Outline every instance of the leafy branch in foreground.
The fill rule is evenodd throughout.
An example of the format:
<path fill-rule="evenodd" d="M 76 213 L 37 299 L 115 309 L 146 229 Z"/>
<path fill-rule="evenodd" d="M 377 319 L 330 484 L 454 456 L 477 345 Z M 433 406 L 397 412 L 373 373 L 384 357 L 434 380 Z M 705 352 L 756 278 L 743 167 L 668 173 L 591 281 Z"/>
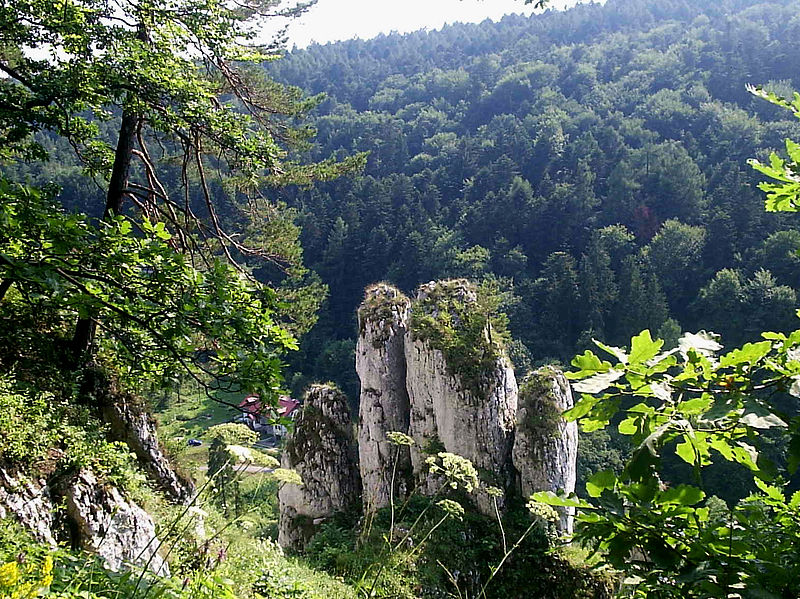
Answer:
<path fill-rule="evenodd" d="M 592 476 L 585 486 L 591 502 L 544 493 L 536 494 L 540 501 L 579 508 L 575 538 L 600 550 L 605 560 L 627 574 L 623 592 L 639 597 L 794 597 L 800 595 L 800 558 L 796 548 L 800 532 L 800 491 L 792 493 L 785 475 L 794 475 L 800 464 L 800 419 L 797 399 L 800 395 L 800 329 L 789 333 L 763 332 L 760 340 L 726 352 L 713 333 L 684 334 L 675 349 L 662 351 L 664 343 L 646 330 L 631 339 L 630 350 L 594 342 L 613 362 L 588 351 L 571 361 L 577 371 L 568 374 L 582 398 L 565 416 L 579 421 L 584 431 L 595 431 L 615 424 L 621 434 L 629 437 L 634 450 L 621 472 L 601 471 Z M 786 139 L 787 161 L 773 152 L 768 166 L 752 159 L 751 166 L 774 180 L 759 187 L 767 193 L 766 211 L 797 212 L 800 207 L 800 145 Z M 714 461 L 729 461 L 749 473 L 755 492 L 732 507 L 705 493 L 702 476 Z M 759 439 L 770 431 L 777 431 L 786 445 L 785 472 L 758 450 Z M 665 458 L 671 457 L 690 466 L 695 483 L 674 485 L 662 479 Z M 790 101 L 752 86 L 749 91 L 800 116 L 800 93 Z"/>
<path fill-rule="evenodd" d="M 58 308 L 76 314 L 69 368 L 80 370 L 95 358 L 97 331 L 125 354 L 122 359 L 134 365 L 142 353 L 142 369 L 158 377 L 166 355 L 188 370 L 205 369 L 197 359 L 190 366 L 186 357 L 191 344 L 212 359 L 214 376 L 272 397 L 278 378 L 279 355 L 295 342 L 272 321 L 280 305 L 272 291 L 257 281 L 287 285 L 295 305 L 286 311 L 298 330 L 309 329 L 325 289 L 317 282 L 304 280 L 296 229 L 290 219 L 272 218 L 282 207 L 265 196 L 265 188 L 333 178 L 360 168 L 364 155 L 307 164 L 297 158 L 314 132 L 300 121 L 320 100 L 268 79 L 260 64 L 279 57 L 279 44 L 262 45 L 257 39 L 265 20 L 291 18 L 309 7 L 309 2 L 285 7 L 268 0 L 232 4 L 218 0 L 65 0 L 53 3 L 36 0 L 14 0 L 0 8 L 0 160 L 47 160 L 46 144 L 54 138 L 70 145 L 88 177 L 92 177 L 104 190 L 103 223 L 91 234 L 89 221 L 82 221 L 83 238 L 60 237 L 80 244 L 36 263 L 37 275 L 14 262 L 3 271 L 4 287 L 34 283 L 50 291 L 57 287 Z M 138 248 L 129 229 L 162 244 Z M 4 241 L 4 254 L 27 241 L 9 235 Z M 69 253 L 85 259 L 58 265 Z M 104 255 L 103 240 L 111 244 L 111 258 Z M 113 243 L 108 232 L 124 227 Z M 56 226 L 41 213 L 42 227 Z M 236 232 L 246 226 L 247 238 Z"/>
<path fill-rule="evenodd" d="M 800 531 L 800 492 L 787 500 L 774 465 L 756 450 L 760 433 L 772 428 L 789 433 L 789 472 L 795 472 L 800 456 L 800 418 L 790 416 L 784 392 L 800 396 L 800 330 L 790 334 L 764 333 L 764 340 L 722 353 L 723 348 L 711 334 L 684 334 L 677 348 L 662 353 L 663 342 L 644 331 L 632 339 L 630 351 L 596 342 L 614 363 L 588 351 L 572 360 L 578 370 L 569 374 L 582 398 L 565 416 L 579 421 L 586 432 L 615 424 L 621 434 L 629 437 L 634 449 L 622 472 L 600 471 L 586 483 L 590 502 L 541 494 L 536 497 L 553 505 L 571 505 L 580 509 L 575 539 L 598 548 L 610 563 L 625 572 L 633 595 L 665 597 L 728 597 L 738 589 L 796 595 L 800 568 L 790 530 Z M 760 492 L 730 509 L 706 496 L 703 486 L 703 469 L 720 459 L 735 463 L 750 472 Z M 673 485 L 662 479 L 663 461 L 671 454 L 692 468 L 695 484 Z M 763 526 L 774 521 L 785 522 L 780 528 Z"/>

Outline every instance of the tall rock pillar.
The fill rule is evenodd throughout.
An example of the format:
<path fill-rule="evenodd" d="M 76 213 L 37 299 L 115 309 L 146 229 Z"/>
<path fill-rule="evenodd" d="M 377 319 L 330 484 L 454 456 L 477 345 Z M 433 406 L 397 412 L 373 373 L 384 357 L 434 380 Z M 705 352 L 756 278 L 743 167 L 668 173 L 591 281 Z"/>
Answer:
<path fill-rule="evenodd" d="M 358 310 L 359 334 L 356 349 L 356 370 L 361 382 L 358 435 L 360 473 L 363 489 L 363 504 L 366 512 L 389 506 L 393 479 L 395 498 L 405 498 L 410 486 L 410 457 L 408 447 L 390 445 L 385 434 L 392 431 L 409 433 L 409 400 L 406 388 L 406 369 L 404 341 L 410 315 L 410 300 L 397 289 L 387 284 L 376 284 L 367 288 L 364 300 Z"/>
<path fill-rule="evenodd" d="M 483 314 L 476 287 L 465 280 L 448 280 L 428 283 L 419 288 L 413 307 L 413 315 L 405 343 L 406 365 L 406 385 L 411 405 L 410 432 L 416 443 L 411 452 L 414 473 L 422 492 L 433 493 L 438 482 L 427 475 L 425 461 L 429 454 L 444 451 L 459 455 L 470 460 L 482 475 L 494 486 L 507 489 L 512 479 L 511 456 L 518 390 L 512 367 L 505 354 L 500 336 L 494 331 L 488 314 Z M 483 513 L 492 513 L 493 505 L 487 494 L 479 493 L 476 504 Z"/>
<path fill-rule="evenodd" d="M 282 467 L 296 471 L 302 479 L 303 485 L 284 484 L 279 491 L 280 520 L 278 542 L 285 549 L 302 550 L 313 535 L 321 521 L 335 514 L 359 508 L 360 484 L 354 435 L 346 397 L 333 385 L 312 385 L 306 393 L 303 409 L 295 424 L 295 430 L 288 440 L 282 456 Z"/>
<path fill-rule="evenodd" d="M 562 413 L 573 406 L 573 398 L 568 381 L 560 371 L 550 366 L 546 366 L 529 375 L 520 388 L 517 426 L 513 450 L 513 463 L 519 474 L 519 488 L 524 498 L 537 491 L 564 491 L 571 494 L 575 489 L 578 436 L 577 423 L 563 420 Z M 572 533 L 573 509 L 561 508 L 560 531 L 567 533 Z"/>

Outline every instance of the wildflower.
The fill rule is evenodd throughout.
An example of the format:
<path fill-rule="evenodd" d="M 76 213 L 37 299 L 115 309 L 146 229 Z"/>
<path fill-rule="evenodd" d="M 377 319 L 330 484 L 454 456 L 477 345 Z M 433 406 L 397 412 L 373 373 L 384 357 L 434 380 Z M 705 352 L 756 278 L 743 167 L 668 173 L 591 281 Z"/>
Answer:
<path fill-rule="evenodd" d="M 492 486 L 490 486 L 486 488 L 486 490 L 487 494 L 491 497 L 501 497 L 504 495 L 503 491 L 499 488 Z"/>
<path fill-rule="evenodd" d="M 253 451 L 254 461 L 258 465 L 273 469 L 279 468 L 280 462 L 273 456 L 263 452 L 259 451 Z"/>
<path fill-rule="evenodd" d="M 477 471 L 471 462 L 467 459 L 452 453 L 444 452 L 439 452 L 436 457 L 431 457 L 426 460 L 430 473 L 443 475 L 447 480 L 447 484 L 453 489 L 458 489 L 460 485 L 468 492 L 472 492 L 479 484 Z"/>
<path fill-rule="evenodd" d="M 52 555 L 47 555 L 44 560 L 42 568 L 42 574 L 48 575 L 52 573 L 54 568 L 54 561 Z"/>
<path fill-rule="evenodd" d="M 54 561 L 52 555 L 47 555 L 44 560 L 42 566 L 42 578 L 40 582 L 40 587 L 46 588 L 50 587 L 53 581 L 53 577 Z"/>
<path fill-rule="evenodd" d="M 254 462 L 252 449 L 243 446 L 235 445 L 227 445 L 226 450 L 239 462 Z"/>
<path fill-rule="evenodd" d="M 386 436 L 390 444 L 401 446 L 411 446 L 415 445 L 415 441 L 409 436 L 403 433 L 395 431 L 391 431 L 386 434 Z"/>
<path fill-rule="evenodd" d="M 8 562 L 0 567 L 0 588 L 8 588 L 13 586 L 20 580 L 20 575 L 18 565 L 16 562 Z"/>
<path fill-rule="evenodd" d="M 458 502 L 447 499 L 439 500 L 436 505 L 445 511 L 445 512 L 459 520 L 462 520 L 464 513 L 464 508 Z"/>
<path fill-rule="evenodd" d="M 553 524 L 559 521 L 559 517 L 558 512 L 550 506 L 532 499 L 526 504 L 526 507 L 533 516 L 546 524 Z"/>

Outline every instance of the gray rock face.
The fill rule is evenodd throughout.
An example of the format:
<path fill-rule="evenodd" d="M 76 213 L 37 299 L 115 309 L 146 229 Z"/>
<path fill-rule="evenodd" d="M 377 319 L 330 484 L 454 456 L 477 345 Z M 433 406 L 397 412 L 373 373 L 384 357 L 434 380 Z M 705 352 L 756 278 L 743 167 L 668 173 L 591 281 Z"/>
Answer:
<path fill-rule="evenodd" d="M 567 423 L 560 415 L 574 405 L 569 383 L 561 372 L 551 367 L 543 367 L 527 377 L 520 390 L 516 435 L 513 448 L 513 463 L 519 474 L 519 488 L 524 498 L 537 491 L 564 491 L 571 494 L 575 490 L 578 435 L 577 424 L 573 422 Z M 572 533 L 573 510 L 562 509 L 559 529 L 563 532 Z"/>
<path fill-rule="evenodd" d="M 410 457 L 408 448 L 392 446 L 387 440 L 386 433 L 393 431 L 408 433 L 410 400 L 406 391 L 406 368 L 404 342 L 409 320 L 410 300 L 395 288 L 385 284 L 376 284 L 366 289 L 365 298 L 358 311 L 359 333 L 356 349 L 356 370 L 361 381 L 358 436 L 360 474 L 363 490 L 362 500 L 365 512 L 389 506 L 393 471 L 395 471 L 394 499 L 403 499 L 410 488 Z"/>
<path fill-rule="evenodd" d="M 20 476 L 14 476 L 0 467 L 0 518 L 14 516 L 24 527 L 28 529 L 37 541 L 55 546 L 56 542 L 53 536 L 53 508 L 48 489 L 44 481 L 32 481 Z"/>
<path fill-rule="evenodd" d="M 425 460 L 428 452 L 436 448 L 468 458 L 480 472 L 493 477 L 491 485 L 507 488 L 512 479 L 510 459 L 517 406 L 517 386 L 512 367 L 507 358 L 500 351 L 487 369 L 475 374 L 472 381 L 467 381 L 452 368 L 443 352 L 433 346 L 435 340 L 417 338 L 413 331 L 406 333 L 406 386 L 411 403 L 410 434 L 418 444 L 411 451 L 413 467 L 422 491 L 432 493 L 439 484 L 426 475 Z M 418 293 L 418 304 L 429 297 L 438 297 L 437 302 L 428 304 L 429 315 L 439 318 L 436 305 L 453 301 L 468 307 L 476 302 L 476 295 L 473 287 L 462 281 L 433 282 L 421 287 Z M 480 492 L 477 497 L 478 508 L 485 513 L 492 513 L 493 505 L 488 496 Z M 490 333 L 487 325 L 483 332 L 482 344 L 491 344 Z M 463 324 L 453 321 L 452 326 L 457 328 Z"/>
<path fill-rule="evenodd" d="M 81 548 L 96 554 L 103 559 L 109 569 L 118 571 L 128 563 L 147 568 L 157 574 L 169 575 L 168 565 L 157 553 L 160 543 L 155 534 L 155 528 L 152 518 L 136 504 L 126 500 L 116 488 L 102 485 L 91 471 L 85 470 L 79 473 L 66 489 L 65 499 L 67 516 L 75 523 Z"/>
<path fill-rule="evenodd" d="M 494 335 L 487 308 L 473 283 L 458 279 L 427 283 L 419 288 L 413 303 L 391 286 L 382 283 L 368 288 L 359 311 L 360 332 L 356 354 L 356 369 L 361 380 L 359 435 L 360 470 L 364 489 L 364 505 L 367 510 L 388 505 L 393 459 L 398 449 L 386 442 L 387 431 L 405 432 L 415 441 L 407 458 L 403 447 L 398 478 L 404 482 L 410 469 L 406 489 L 412 486 L 424 494 L 434 494 L 443 482 L 429 474 L 426 462 L 429 455 L 444 451 L 469 459 L 481 474 L 486 484 L 508 491 L 514 487 L 524 497 L 541 490 L 574 492 L 578 429 L 574 423 L 567 424 L 560 415 L 573 405 L 569 384 L 557 369 L 543 368 L 526 382 L 524 399 L 520 395 L 512 367 L 499 340 Z M 494 514 L 494 501 L 484 490 L 476 495 L 477 507 L 486 514 Z M 562 513 L 561 531 L 572 531 L 572 514 Z M 291 508 L 300 513 L 299 501 Z M 402 495 L 403 488 L 395 488 L 396 495 Z"/>
<path fill-rule="evenodd" d="M 517 402 L 517 387 L 512 368 L 505 358 L 499 359 L 494 371 L 488 374 L 488 388 L 485 397 L 477 397 L 463 386 L 456 376 L 449 374 L 447 364 L 441 351 L 433 349 L 425 342 L 408 340 L 406 345 L 407 367 L 407 386 L 411 402 L 410 433 L 417 443 L 412 449 L 411 455 L 414 471 L 423 492 L 434 493 L 439 483 L 427 476 L 425 463 L 428 453 L 434 450 L 446 451 L 469 459 L 478 470 L 496 477 L 492 484 L 501 488 L 507 487 L 511 477 L 509 466 Z M 486 494 L 477 494 L 478 507 L 486 514 L 492 513 L 493 506 Z"/>
<path fill-rule="evenodd" d="M 134 398 L 126 394 L 115 396 L 115 401 L 101 407 L 103 420 L 109 425 L 110 435 L 115 439 L 126 443 L 135 454 L 145 470 L 169 496 L 180 502 L 188 502 L 194 493 L 194 483 L 179 476 L 164 453 L 158 441 L 155 422 L 146 410 L 138 406 Z"/>
<path fill-rule="evenodd" d="M 304 485 L 283 484 L 279 491 L 280 517 L 278 542 L 285 549 L 302 550 L 321 521 L 337 513 L 347 511 L 358 507 L 361 491 L 354 434 L 346 398 L 338 389 L 329 385 L 313 385 L 306 394 L 302 412 L 295 424 L 295 431 L 288 440 L 282 456 L 282 467 L 294 470 L 301 476 Z"/>

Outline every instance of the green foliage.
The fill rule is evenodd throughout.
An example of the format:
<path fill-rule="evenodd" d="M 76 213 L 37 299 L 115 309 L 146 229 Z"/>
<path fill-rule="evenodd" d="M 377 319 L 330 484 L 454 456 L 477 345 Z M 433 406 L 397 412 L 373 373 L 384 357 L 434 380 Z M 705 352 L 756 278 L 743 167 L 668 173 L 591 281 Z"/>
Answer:
<path fill-rule="evenodd" d="M 48 392 L 36 390 L 5 375 L 0 375 L 0 460 L 14 468 L 46 474 L 55 472 L 72 473 L 84 468 L 90 468 L 100 477 L 129 491 L 135 490 L 141 483 L 143 478 L 137 471 L 135 458 L 124 443 L 108 442 L 103 424 L 86 409 L 67 402 Z"/>
<path fill-rule="evenodd" d="M 497 289 L 488 284 L 477 286 L 463 279 L 435 282 L 421 289 L 419 298 L 413 302 L 410 328 L 414 339 L 419 339 L 426 342 L 443 353 L 451 374 L 458 377 L 467 388 L 478 395 L 485 393 L 486 373 L 493 370 L 497 360 L 504 355 L 504 348 L 508 336 L 506 316 L 498 312 L 500 301 Z"/>
<path fill-rule="evenodd" d="M 24 463 L 36 463 L 44 458 L 48 450 L 54 445 L 58 438 L 58 432 L 52 428 L 56 422 L 52 417 L 55 400 L 53 396 L 45 393 L 33 394 L 25 394 L 15 386 L 14 381 L 3 376 L 0 380 L 0 460 L 7 462 Z"/>
<path fill-rule="evenodd" d="M 218 440 L 225 445 L 238 445 L 249 446 L 255 443 L 258 439 L 258 434 L 244 424 L 234 423 L 224 423 L 210 427 L 207 432 L 207 438 L 213 442 Z"/>
<path fill-rule="evenodd" d="M 478 597 L 483 586 L 503 555 L 503 543 L 497 523 L 476 513 L 474 509 L 466 509 L 462 520 L 451 518 L 438 527 L 417 552 L 417 539 L 424 536 L 441 518 L 437 512 L 428 510 L 417 524 L 418 533 L 412 536 L 414 543 L 388 556 L 383 549 L 391 518 L 387 508 L 376 513 L 370 528 L 360 533 L 351 522 L 333 521 L 324 524 L 307 549 L 309 560 L 318 567 L 356 583 L 366 584 L 365 592 L 371 585 L 377 564 L 386 564 L 373 591 L 376 597 L 419 597 L 456 595 Z M 535 527 L 523 539 L 486 588 L 486 598 L 523 597 L 555 599 L 570 598 L 611 598 L 612 581 L 601 573 L 594 572 L 583 564 L 569 559 L 560 553 L 548 550 L 548 541 L 543 528 Z M 503 520 L 507 537 L 513 541 L 521 537 L 531 522 L 529 511 L 516 509 Z M 397 530 L 407 530 L 431 502 L 430 498 L 414 497 L 408 504 L 400 519 L 395 523 Z"/>
<path fill-rule="evenodd" d="M 766 211 L 771 212 L 796 212 L 800 209 L 797 200 L 800 195 L 800 184 L 797 180 L 796 174 L 800 168 L 800 145 L 789 139 L 785 139 L 785 148 L 788 159 L 783 159 L 776 153 L 770 154 L 769 165 L 754 159 L 749 161 L 750 165 L 758 171 L 766 175 L 776 182 L 759 184 L 759 188 L 766 193 Z M 800 95 L 795 91 L 792 99 L 783 98 L 772 92 L 767 91 L 760 87 L 749 86 L 748 90 L 755 95 L 764 99 L 776 105 L 792 111 L 795 116 L 800 118 Z"/>
<path fill-rule="evenodd" d="M 780 409 L 779 393 L 793 392 L 800 365 L 795 358 L 800 339 L 800 331 L 790 334 L 764 333 L 764 340 L 722 353 L 722 347 L 710 334 L 684 334 L 675 350 L 661 352 L 663 343 L 645 331 L 631 339 L 630 350 L 597 344 L 615 363 L 604 361 L 590 351 L 572 361 L 578 371 L 570 374 L 582 399 L 565 416 L 578 419 L 585 431 L 606 428 L 614 418 L 619 432 L 631 440 L 633 451 L 621 471 L 600 470 L 585 483 L 591 502 L 556 498 L 543 492 L 536 498 L 558 505 L 571 504 L 583 510 L 576 526 L 575 539 L 600 548 L 609 562 L 629 575 L 628 583 L 638 596 L 723 597 L 737 588 L 780 594 L 795 594 L 796 564 L 784 554 L 790 547 L 780 530 L 794 526 L 800 495 L 790 500 L 783 495 L 774 465 L 757 448 L 759 435 L 770 429 L 794 430 L 796 418 Z M 726 460 L 752 473 L 759 492 L 722 515 L 706 506 L 701 473 L 716 459 Z M 670 453 L 690 466 L 695 476 L 695 485 L 667 483 L 661 479 L 664 460 Z M 797 462 L 793 442 L 789 444 L 789 469 L 793 473 Z M 771 519 L 782 524 L 773 527 L 766 524 Z"/>
<path fill-rule="evenodd" d="M 172 236 L 161 222 L 141 221 L 139 234 L 134 232 L 134 222 L 120 215 L 95 227 L 86 216 L 66 214 L 37 190 L 0 179 L 0 221 L 3 225 L 0 243 L 3 248 L 0 277 L 13 283 L 28 302 L 63 315 L 100 318 L 107 346 L 119 371 L 138 380 L 173 376 L 181 370 L 236 381 L 237 386 L 273 397 L 280 384 L 279 357 L 283 351 L 296 347 L 293 338 L 272 319 L 276 294 L 266 287 L 246 280 L 231 266 L 217 260 L 201 271 L 169 245 Z"/>
<path fill-rule="evenodd" d="M 528 410 L 525 419 L 518 422 L 517 426 L 544 438 L 559 436 L 558 424 L 561 419 L 561 409 L 552 401 L 553 395 L 551 390 L 557 375 L 555 368 L 546 366 L 528 374 L 519 387 L 519 398 L 532 397 L 540 398 L 535 405 L 536 410 Z"/>

